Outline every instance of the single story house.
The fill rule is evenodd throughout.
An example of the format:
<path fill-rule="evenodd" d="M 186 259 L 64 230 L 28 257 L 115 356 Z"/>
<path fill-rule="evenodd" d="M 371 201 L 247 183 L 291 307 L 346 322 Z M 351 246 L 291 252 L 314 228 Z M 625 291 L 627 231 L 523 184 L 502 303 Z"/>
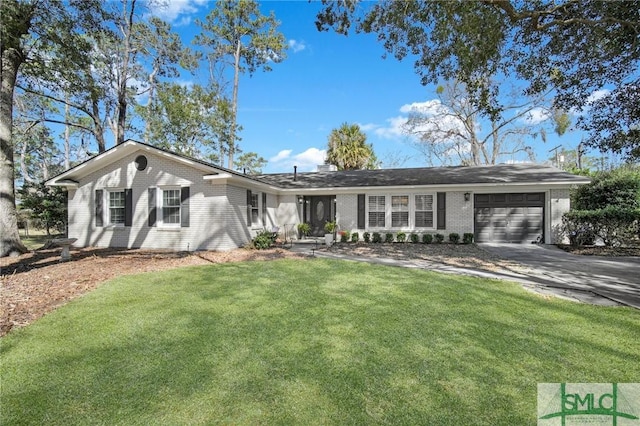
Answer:
<path fill-rule="evenodd" d="M 68 191 L 68 233 L 70 238 L 77 238 L 76 246 L 156 248 L 179 250 L 228 250 L 243 246 L 261 230 L 278 227 L 284 237 L 296 239 L 296 224 L 308 221 L 314 235 L 323 235 L 325 221 L 336 220 L 340 230 L 378 232 L 453 233 L 474 233 L 476 242 L 556 242 L 563 212 L 569 211 L 569 194 L 572 187 L 590 182 L 587 178 L 570 174 L 549 166 L 530 164 L 505 164 L 492 166 L 416 168 L 298 173 L 247 175 L 131 140 L 114 147 L 48 180 L 46 184 L 66 187 Z"/>

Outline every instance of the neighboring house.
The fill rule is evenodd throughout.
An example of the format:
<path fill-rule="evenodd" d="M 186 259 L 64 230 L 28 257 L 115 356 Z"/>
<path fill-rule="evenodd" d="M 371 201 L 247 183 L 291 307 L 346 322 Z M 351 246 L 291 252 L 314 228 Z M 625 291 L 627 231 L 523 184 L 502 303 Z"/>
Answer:
<path fill-rule="evenodd" d="M 562 214 L 569 210 L 570 188 L 590 182 L 587 178 L 573 175 L 548 166 L 523 164 L 470 167 L 450 167 L 270 174 L 250 176 L 134 141 L 127 141 L 47 181 L 47 185 L 67 187 L 69 236 L 77 239 L 76 246 L 159 248 L 178 250 L 227 250 L 243 246 L 261 230 L 277 227 L 291 239 L 296 223 L 310 222 L 313 235 L 322 235 L 325 221 L 336 219 L 340 230 L 375 232 L 460 233 L 473 232 L 477 242 L 512 242 L 527 243 L 541 239 L 546 243 L 556 243 Z"/>

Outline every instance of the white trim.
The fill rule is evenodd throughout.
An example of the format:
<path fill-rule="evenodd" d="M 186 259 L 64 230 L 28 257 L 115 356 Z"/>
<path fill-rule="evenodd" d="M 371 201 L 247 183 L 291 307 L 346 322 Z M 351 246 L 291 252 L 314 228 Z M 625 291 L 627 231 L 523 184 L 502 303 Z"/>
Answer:
<path fill-rule="evenodd" d="M 390 193 L 365 193 L 365 229 L 378 232 L 386 230 L 393 231 L 431 231 L 436 230 L 437 197 L 436 192 L 418 191 Z M 415 223 L 415 195 L 428 195 L 432 197 L 432 227 L 417 227 Z M 374 227 L 370 226 L 369 217 L 369 196 L 381 196 L 385 197 L 385 227 Z M 396 227 L 393 226 L 392 215 L 393 212 L 392 201 L 393 196 L 406 196 L 409 198 L 408 211 L 408 226 Z"/>
<path fill-rule="evenodd" d="M 111 188 L 106 186 L 103 190 L 103 204 L 106 208 L 103 207 L 103 228 L 122 228 L 125 226 L 126 216 L 126 208 L 127 210 L 125 188 L 115 187 Z M 110 193 L 122 193 L 124 197 L 124 212 L 123 221 L 120 223 L 112 223 L 111 218 Z"/>

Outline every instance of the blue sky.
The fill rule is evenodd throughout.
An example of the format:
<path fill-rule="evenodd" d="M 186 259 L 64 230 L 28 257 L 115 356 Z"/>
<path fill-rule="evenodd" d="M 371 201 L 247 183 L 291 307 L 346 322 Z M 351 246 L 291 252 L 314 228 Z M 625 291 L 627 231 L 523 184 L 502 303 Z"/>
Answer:
<path fill-rule="evenodd" d="M 345 122 L 359 124 L 367 135 L 367 142 L 372 143 L 378 158 L 386 163 L 395 158 L 402 158 L 401 167 L 417 167 L 429 165 L 426 159 L 400 131 L 409 105 L 436 99 L 435 86 L 421 86 L 410 57 L 401 62 L 392 57 L 383 59 L 384 49 L 372 34 L 352 34 L 347 37 L 330 32 L 318 32 L 314 23 L 320 3 L 302 1 L 260 1 L 263 14 L 273 10 L 281 25 L 279 29 L 285 36 L 290 46 L 286 61 L 273 65 L 271 73 L 259 71 L 251 77 L 244 75 L 240 79 L 238 122 L 243 126 L 240 145 L 244 152 L 254 151 L 269 161 L 263 172 L 290 172 L 296 164 L 301 171 L 314 171 L 316 165 L 323 162 L 328 136 L 332 130 Z M 193 23 L 195 19 L 204 19 L 214 2 L 204 0 L 169 0 L 168 7 L 157 14 L 172 23 L 174 30 L 180 33 L 185 44 L 189 44 L 200 28 Z M 570 131 L 560 138 L 551 133 L 545 144 L 539 139 L 527 142 L 534 147 L 537 161 L 544 161 L 551 155 L 548 151 L 561 143 L 566 148 L 575 148 L 580 140 L 580 133 Z M 182 80 L 205 85 L 208 77 L 205 63 L 196 75 L 184 74 Z M 526 157 L 507 158 L 502 161 L 523 161 Z"/>

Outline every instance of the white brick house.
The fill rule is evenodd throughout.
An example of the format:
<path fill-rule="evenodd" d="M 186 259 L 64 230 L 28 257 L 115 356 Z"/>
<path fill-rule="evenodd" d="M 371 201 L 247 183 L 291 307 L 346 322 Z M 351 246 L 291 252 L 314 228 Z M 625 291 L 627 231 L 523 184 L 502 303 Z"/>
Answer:
<path fill-rule="evenodd" d="M 546 243 L 555 243 L 562 214 L 569 209 L 569 191 L 573 186 L 588 183 L 588 179 L 540 165 L 506 165 L 475 167 L 448 167 L 386 170 L 273 174 L 250 176 L 133 141 L 127 141 L 47 181 L 47 185 L 64 186 L 68 191 L 69 238 L 77 238 L 76 246 L 147 248 L 163 248 L 175 250 L 227 250 L 243 246 L 260 230 L 277 227 L 290 238 L 295 238 L 295 226 L 301 222 L 311 223 L 313 234 L 320 235 L 327 220 L 336 220 L 341 230 L 365 232 L 448 233 L 474 233 L 477 241 L 500 241 L 527 242 L 540 238 Z"/>

